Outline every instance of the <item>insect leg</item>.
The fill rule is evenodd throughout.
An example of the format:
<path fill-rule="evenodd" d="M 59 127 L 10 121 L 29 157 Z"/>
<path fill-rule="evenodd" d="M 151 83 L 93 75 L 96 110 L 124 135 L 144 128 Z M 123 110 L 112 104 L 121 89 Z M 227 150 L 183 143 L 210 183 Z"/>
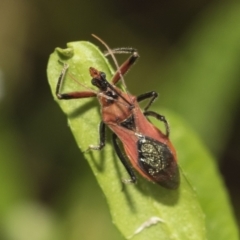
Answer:
<path fill-rule="evenodd" d="M 131 56 L 121 65 L 119 69 L 122 75 L 124 75 L 131 67 L 136 61 L 139 57 L 139 55 L 136 49 L 132 48 L 116 48 L 111 50 L 113 54 L 131 54 Z M 119 71 L 116 71 L 115 75 L 113 76 L 111 81 L 114 85 L 118 83 L 118 82 L 121 78 Z M 110 55 L 109 54 L 108 51 L 105 55 L 106 56 Z"/>
<path fill-rule="evenodd" d="M 150 98 L 150 99 L 147 105 L 144 109 L 144 111 L 147 111 L 148 109 L 152 104 L 158 96 L 158 93 L 154 91 L 150 91 L 152 92 L 149 92 L 142 94 L 137 97 L 137 101 L 139 102 L 144 100 Z"/>
<path fill-rule="evenodd" d="M 106 141 L 106 130 L 105 132 L 106 127 L 104 126 L 106 126 L 104 122 L 102 121 L 101 120 L 99 127 L 99 131 L 100 141 L 99 145 L 95 146 L 96 145 L 91 145 L 90 144 L 89 149 L 97 150 L 101 150 L 105 145 Z"/>
<path fill-rule="evenodd" d="M 154 117 L 159 120 L 163 122 L 164 122 L 166 130 L 165 136 L 166 135 L 168 138 L 170 134 L 170 128 L 168 122 L 165 117 L 165 116 L 159 114 L 153 111 L 148 111 L 144 112 L 145 117 L 146 116 L 150 116 Z"/>
<path fill-rule="evenodd" d="M 114 148 L 119 158 L 124 166 L 126 170 L 130 176 L 130 180 L 123 181 L 126 183 L 136 183 L 137 181 L 137 179 L 133 170 L 128 163 L 124 155 L 123 155 L 121 150 L 117 142 L 117 135 L 113 133 L 112 137 L 113 143 Z"/>
<path fill-rule="evenodd" d="M 56 95 L 59 100 L 65 99 L 63 100 L 65 100 L 81 98 L 84 98 L 93 97 L 97 95 L 93 92 L 87 91 L 80 92 L 76 92 L 62 93 L 60 91 L 62 83 L 64 79 L 69 66 L 69 65 L 60 61 L 59 62 L 63 64 L 63 68 L 60 74 L 57 82 L 56 91 Z"/>
<path fill-rule="evenodd" d="M 139 102 L 149 98 L 151 98 L 149 102 L 145 108 L 144 109 L 144 115 L 147 116 L 152 116 L 161 121 L 164 122 L 166 130 L 166 136 L 168 137 L 170 133 L 170 128 L 168 123 L 165 117 L 166 116 L 164 116 L 152 111 L 147 111 L 148 109 L 152 104 L 158 96 L 158 93 L 154 91 L 150 91 L 152 92 L 149 92 L 142 94 L 137 97 L 137 101 Z"/>

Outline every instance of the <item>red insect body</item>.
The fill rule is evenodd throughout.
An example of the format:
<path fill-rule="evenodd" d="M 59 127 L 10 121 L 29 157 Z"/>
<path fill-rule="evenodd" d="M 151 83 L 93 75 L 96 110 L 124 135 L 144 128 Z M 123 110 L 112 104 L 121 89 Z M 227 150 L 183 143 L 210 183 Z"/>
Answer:
<path fill-rule="evenodd" d="M 174 189 L 179 186 L 179 172 L 176 157 L 176 152 L 169 139 L 169 129 L 167 121 L 163 116 L 148 110 L 153 101 L 157 97 L 157 93 L 151 92 L 143 94 L 138 97 L 133 96 L 126 92 L 124 92 L 115 86 L 121 78 L 121 74 L 125 73 L 138 57 L 136 50 L 132 49 L 123 48 L 111 50 L 114 53 L 132 53 L 131 57 L 125 62 L 122 65 L 112 78 L 112 85 L 105 79 L 105 74 L 91 67 L 89 70 L 92 77 L 92 84 L 100 89 L 98 93 L 88 92 L 84 92 L 60 93 L 60 86 L 68 66 L 65 65 L 58 82 L 56 92 L 59 99 L 70 99 L 83 98 L 97 96 L 101 107 L 102 121 L 100 125 L 100 142 L 99 146 L 90 146 L 91 149 L 99 150 L 105 146 L 105 124 L 113 131 L 113 144 L 117 154 L 131 177 L 131 182 L 136 182 L 135 174 L 122 153 L 117 141 L 118 138 L 123 146 L 125 152 L 129 161 L 135 170 L 148 180 L 155 182 L 167 188 Z M 149 121 L 146 116 L 152 116 L 165 123 L 167 132 L 164 134 Z M 146 108 L 142 112 L 138 102 L 146 99 L 151 98 Z"/>
<path fill-rule="evenodd" d="M 167 136 L 164 134 L 147 119 L 144 115 L 135 97 L 128 94 L 124 93 L 119 89 L 115 87 L 117 92 L 121 92 L 122 96 L 130 102 L 131 102 L 134 107 L 131 111 L 124 101 L 120 99 L 113 104 L 111 103 L 109 104 L 105 97 L 98 96 L 99 101 L 102 107 L 101 113 L 103 122 L 117 135 L 123 145 L 126 154 L 128 158 L 133 166 L 140 174 L 146 178 L 151 181 L 159 182 L 162 186 L 164 182 L 165 187 L 174 188 L 178 186 L 179 178 L 177 162 L 176 153 L 175 149 Z M 169 170 L 168 176 L 162 175 L 158 181 L 139 166 L 139 155 L 138 148 L 136 147 L 139 140 L 139 136 L 148 137 L 157 141 L 167 146 L 171 152 L 172 156 L 172 161 Z M 131 130 L 121 126 L 120 124 L 126 120 L 134 116 L 135 124 L 134 122 L 135 128 Z"/>

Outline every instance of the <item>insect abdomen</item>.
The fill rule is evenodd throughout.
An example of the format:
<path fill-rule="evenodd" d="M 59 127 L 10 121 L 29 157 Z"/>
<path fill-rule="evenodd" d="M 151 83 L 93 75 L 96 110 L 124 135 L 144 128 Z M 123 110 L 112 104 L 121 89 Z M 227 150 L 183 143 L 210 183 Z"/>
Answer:
<path fill-rule="evenodd" d="M 170 149 L 166 144 L 160 142 L 146 136 L 140 136 L 137 143 L 138 147 L 138 155 L 139 153 L 138 159 L 140 168 L 147 174 L 150 179 L 156 182 L 164 187 L 171 189 L 176 189 L 179 185 L 179 170 L 175 159 L 173 154 Z"/>

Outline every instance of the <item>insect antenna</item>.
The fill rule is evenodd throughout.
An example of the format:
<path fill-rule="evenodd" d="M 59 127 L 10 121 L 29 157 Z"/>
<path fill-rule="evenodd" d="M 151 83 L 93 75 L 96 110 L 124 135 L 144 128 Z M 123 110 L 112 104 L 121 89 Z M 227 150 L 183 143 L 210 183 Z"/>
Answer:
<path fill-rule="evenodd" d="M 91 35 L 104 45 L 107 50 L 109 56 L 110 54 L 112 58 L 116 67 L 122 82 L 123 86 L 125 92 L 129 95 L 129 93 L 128 93 L 124 78 L 121 71 L 118 63 L 114 54 L 114 53 L 104 41 L 94 34 Z M 128 100 L 127 102 L 129 103 Z M 132 105 L 131 103 L 130 106 Z"/>
<path fill-rule="evenodd" d="M 178 166 L 179 168 L 182 174 L 182 175 L 190 188 L 194 193 L 195 194 L 197 194 L 196 189 L 195 189 L 190 181 L 183 170 L 183 169 L 179 164 Z"/>
<path fill-rule="evenodd" d="M 70 73 L 68 73 L 69 77 L 79 85 L 83 87 L 87 90 L 88 90 L 97 94 L 97 93 L 98 92 L 93 89 L 89 87 L 88 87 L 84 84 L 78 81 L 75 77 L 73 77 L 75 76 Z"/>

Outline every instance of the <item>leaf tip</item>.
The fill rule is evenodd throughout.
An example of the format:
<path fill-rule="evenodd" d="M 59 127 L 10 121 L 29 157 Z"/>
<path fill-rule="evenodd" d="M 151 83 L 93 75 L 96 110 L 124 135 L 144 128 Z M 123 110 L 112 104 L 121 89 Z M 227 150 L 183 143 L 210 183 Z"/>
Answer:
<path fill-rule="evenodd" d="M 68 59 L 73 57 L 74 53 L 74 49 L 70 47 L 63 49 L 58 47 L 56 48 L 55 49 L 55 50 L 59 56 L 61 58 Z"/>

